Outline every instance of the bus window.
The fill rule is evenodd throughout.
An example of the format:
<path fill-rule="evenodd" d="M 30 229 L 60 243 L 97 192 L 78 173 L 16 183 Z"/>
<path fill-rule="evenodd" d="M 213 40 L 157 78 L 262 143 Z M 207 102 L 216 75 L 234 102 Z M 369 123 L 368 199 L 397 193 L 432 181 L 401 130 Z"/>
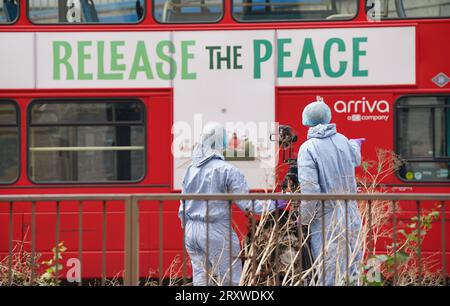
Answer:
<path fill-rule="evenodd" d="M 17 179 L 19 172 L 18 155 L 19 157 L 19 134 L 18 113 L 16 105 L 9 101 L 0 101 L 0 184 L 8 184 L 12 183 Z"/>
<path fill-rule="evenodd" d="M 409 97 L 400 99 L 397 105 L 397 131 L 396 135 L 397 151 L 404 163 L 399 173 L 401 178 L 408 181 L 450 181 L 450 97 L 440 97 Z"/>
<path fill-rule="evenodd" d="M 154 18 L 161 23 L 212 23 L 217 22 L 223 17 L 223 0 L 153 0 L 153 4 Z"/>
<path fill-rule="evenodd" d="M 61 182 L 84 183 L 96 182 L 100 183 L 113 182 L 135 182 L 141 180 L 145 175 L 145 113 L 144 106 L 141 102 L 133 100 L 108 102 L 98 101 L 41 101 L 31 103 L 29 111 L 28 152 L 28 171 L 30 179 L 36 183 L 57 183 Z"/>
<path fill-rule="evenodd" d="M 425 1 L 421 0 L 376 0 L 367 0 L 366 5 L 368 14 L 370 18 L 381 19 L 396 19 L 419 18 L 429 18 L 450 17 L 450 0 L 429 0 Z"/>
<path fill-rule="evenodd" d="M 348 20 L 352 19 L 357 15 L 358 7 L 358 0 L 267 0 L 233 0 L 233 17 L 239 21 L 297 21 L 332 20 Z"/>
<path fill-rule="evenodd" d="M 31 22 L 39 24 L 75 24 L 90 23 L 113 24 L 124 24 L 137 23 L 142 20 L 145 14 L 145 0 L 28 0 L 28 15 Z"/>
<path fill-rule="evenodd" d="M 11 23 L 15 22 L 18 16 L 18 7 L 19 5 L 18 0 L 0 0 L 0 24 L 4 24 Z"/>

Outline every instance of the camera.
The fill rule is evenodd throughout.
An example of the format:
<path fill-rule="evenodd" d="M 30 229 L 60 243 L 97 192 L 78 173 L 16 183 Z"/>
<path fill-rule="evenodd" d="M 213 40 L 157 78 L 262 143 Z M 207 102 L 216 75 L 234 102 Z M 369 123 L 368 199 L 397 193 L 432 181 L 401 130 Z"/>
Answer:
<path fill-rule="evenodd" d="M 291 127 L 287 125 L 281 125 L 278 132 L 279 138 L 279 146 L 284 149 L 291 148 L 293 143 L 297 142 L 298 138 L 293 132 Z"/>
<path fill-rule="evenodd" d="M 289 167 L 288 171 L 283 180 L 281 186 L 283 193 L 288 192 L 296 192 L 298 188 L 299 184 L 298 177 L 297 159 L 295 158 L 293 153 L 292 144 L 298 141 L 298 138 L 291 127 L 287 125 L 280 125 L 278 132 L 278 140 L 279 146 L 282 151 L 282 155 L 283 163 L 288 165 Z"/>

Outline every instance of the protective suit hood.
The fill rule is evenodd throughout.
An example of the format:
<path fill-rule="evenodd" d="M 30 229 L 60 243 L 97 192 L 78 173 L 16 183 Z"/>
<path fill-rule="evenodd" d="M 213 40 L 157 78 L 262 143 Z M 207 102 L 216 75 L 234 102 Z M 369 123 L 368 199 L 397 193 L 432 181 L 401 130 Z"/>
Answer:
<path fill-rule="evenodd" d="M 201 144 L 198 144 L 194 149 L 192 157 L 192 165 L 196 167 L 200 167 L 202 166 L 211 160 L 216 159 L 225 160 L 224 156 L 216 150 L 214 150 Z"/>
<path fill-rule="evenodd" d="M 324 125 L 320 124 L 318 125 L 309 129 L 307 139 L 316 138 L 322 139 L 330 137 L 337 134 L 336 124 L 328 124 Z"/>

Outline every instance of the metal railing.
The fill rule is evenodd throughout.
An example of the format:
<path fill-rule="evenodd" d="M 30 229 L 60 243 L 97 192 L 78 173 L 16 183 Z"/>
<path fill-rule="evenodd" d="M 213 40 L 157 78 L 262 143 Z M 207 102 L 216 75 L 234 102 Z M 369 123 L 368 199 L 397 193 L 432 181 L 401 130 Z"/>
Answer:
<path fill-rule="evenodd" d="M 13 275 L 12 263 L 13 253 L 14 205 L 18 202 L 31 202 L 31 272 L 30 285 L 35 285 L 36 225 L 36 206 L 38 202 L 56 202 L 55 245 L 58 246 L 60 239 L 60 203 L 64 201 L 76 201 L 78 205 L 78 258 L 82 266 L 83 248 L 83 202 L 88 201 L 101 201 L 102 230 L 101 265 L 101 285 L 106 285 L 106 241 L 107 233 L 106 221 L 108 201 L 125 201 L 124 258 L 124 273 L 123 277 L 125 285 L 139 285 L 139 241 L 139 218 L 141 201 L 158 201 L 159 228 L 158 245 L 159 285 L 164 283 L 163 263 L 164 259 L 163 222 L 164 205 L 166 201 L 180 201 L 182 206 L 186 209 L 186 202 L 193 201 L 206 204 L 205 235 L 206 261 L 208 261 L 211 246 L 210 237 L 211 233 L 210 206 L 220 203 L 228 206 L 228 215 L 232 214 L 231 205 L 237 201 L 248 201 L 251 212 L 248 241 L 252 247 L 257 234 L 255 215 L 255 201 L 290 201 L 290 203 L 298 203 L 301 207 L 305 201 L 313 201 L 317 203 L 321 233 L 322 242 L 321 255 L 316 252 L 314 260 L 323 262 L 319 272 L 314 272 L 311 277 L 320 279 L 317 284 L 327 285 L 326 274 L 330 273 L 328 247 L 324 247 L 329 233 L 325 224 L 327 204 L 342 201 L 345 207 L 345 234 L 342 235 L 345 247 L 345 285 L 352 284 L 349 257 L 350 247 L 349 220 L 348 213 L 350 204 L 354 201 L 367 203 L 368 210 L 362 223 L 368 224 L 370 229 L 367 233 L 368 245 L 366 252 L 372 252 L 375 248 L 371 229 L 373 208 L 381 202 L 387 203 L 391 210 L 390 216 L 392 225 L 393 267 L 392 284 L 396 285 L 399 277 L 397 268 L 400 258 L 396 255 L 400 246 L 398 211 L 398 201 L 414 201 L 416 214 L 412 220 L 417 224 L 411 228 L 417 232 L 415 240 L 417 247 L 415 252 L 418 281 L 423 277 L 422 262 L 422 245 L 423 231 L 422 201 L 432 201 L 439 204 L 441 241 L 440 250 L 441 256 L 439 269 L 443 284 L 447 284 L 447 280 L 446 215 L 447 211 L 446 206 L 450 200 L 450 194 L 331 194 L 304 195 L 300 194 L 198 194 L 194 195 L 166 194 L 65 194 L 61 195 L 0 195 L 0 203 L 9 204 L 8 267 L 8 285 L 13 283 Z M 232 217 L 223 219 L 229 222 L 227 237 L 222 237 L 229 245 L 223 249 L 229 252 L 228 257 L 227 281 L 232 284 L 233 267 L 238 259 L 232 254 L 233 248 Z M 280 216 L 284 211 L 274 210 L 272 232 L 275 236 L 276 242 L 273 253 L 267 255 L 275 258 L 273 263 L 278 264 L 280 255 L 278 230 L 282 227 Z M 291 265 L 291 269 L 298 269 L 302 272 L 302 248 L 304 241 L 301 212 L 298 223 L 298 241 L 300 246 L 294 259 L 299 261 L 299 265 Z M 254 250 L 246 256 L 251 264 L 250 272 L 253 276 L 257 274 L 258 255 Z M 183 285 L 187 278 L 187 257 L 186 250 L 183 245 L 182 272 Z M 209 284 L 212 266 L 205 262 L 206 283 Z M 184 230 L 190 220 L 183 209 L 181 225 Z M 277 275 L 274 284 L 278 285 L 282 283 Z M 55 276 L 57 282 L 59 277 L 57 262 Z M 183 229 L 183 242 L 185 242 L 186 234 Z M 56 247 L 56 262 L 58 259 L 58 247 Z"/>

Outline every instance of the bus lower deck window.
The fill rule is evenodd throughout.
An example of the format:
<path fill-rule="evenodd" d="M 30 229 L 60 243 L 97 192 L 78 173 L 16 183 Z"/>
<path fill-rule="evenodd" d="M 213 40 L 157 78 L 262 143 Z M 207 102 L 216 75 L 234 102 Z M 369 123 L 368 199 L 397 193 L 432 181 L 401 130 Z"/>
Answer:
<path fill-rule="evenodd" d="M 144 106 L 139 100 L 106 102 L 102 101 L 38 101 L 31 104 L 29 109 L 28 150 L 28 170 L 30 179 L 36 183 L 81 182 L 114 182 L 139 181 L 144 177 L 145 169 L 145 131 Z"/>
<path fill-rule="evenodd" d="M 424 96 L 422 97 L 409 97 L 401 98 L 397 104 L 397 153 L 399 154 L 403 164 L 399 172 L 401 178 L 408 181 L 450 181 L 450 97 L 432 97 Z"/>
<path fill-rule="evenodd" d="M 153 0 L 153 6 L 154 18 L 161 23 L 212 23 L 217 22 L 223 17 L 223 0 Z"/>
<path fill-rule="evenodd" d="M 78 24 L 82 23 L 119 24 L 131 24 L 140 22 L 145 17 L 145 0 L 53 0 L 28 0 L 28 16 L 31 22 L 38 24 Z"/>
<path fill-rule="evenodd" d="M 0 100 L 0 184 L 8 184 L 12 183 L 17 179 L 19 172 L 19 135 L 18 112 L 16 105 L 13 102 Z"/>
<path fill-rule="evenodd" d="M 450 17 L 450 0 L 426 0 L 428 1 L 420 0 L 380 0 L 376 1 L 372 0 L 367 0 L 366 5 L 366 10 L 369 17 L 373 19 L 397 19 L 420 18 L 441 18 Z"/>
<path fill-rule="evenodd" d="M 19 0 L 0 0 L 0 24 L 8 24 L 13 23 L 17 20 L 18 16 L 19 8 Z"/>
<path fill-rule="evenodd" d="M 273 21 L 298 21 L 331 20 L 351 20 L 357 15 L 358 9 L 358 0 L 268 0 L 233 0 L 232 4 L 233 8 L 233 17 L 239 21 L 246 22 L 258 21 L 256 22 Z"/>

